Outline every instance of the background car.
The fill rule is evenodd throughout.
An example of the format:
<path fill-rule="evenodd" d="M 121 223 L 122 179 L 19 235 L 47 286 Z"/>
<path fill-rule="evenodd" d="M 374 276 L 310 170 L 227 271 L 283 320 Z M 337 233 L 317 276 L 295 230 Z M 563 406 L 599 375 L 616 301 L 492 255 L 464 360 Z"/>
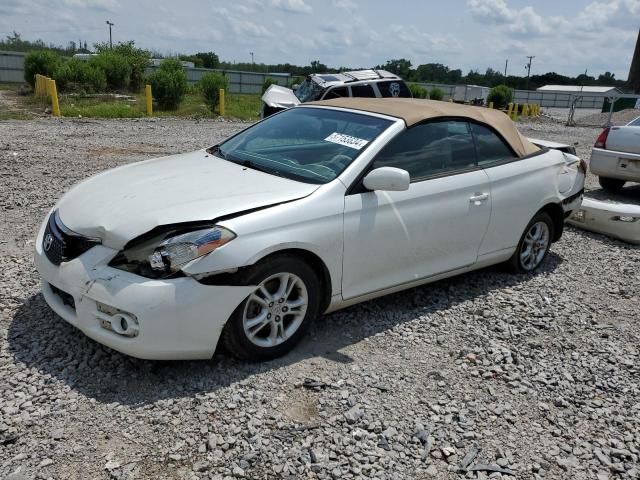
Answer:
<path fill-rule="evenodd" d="M 606 127 L 599 135 L 592 150 L 590 164 L 590 171 L 599 177 L 599 182 L 603 189 L 614 192 L 619 191 L 627 181 L 640 182 L 640 116 L 624 126 L 618 126 Z"/>
<path fill-rule="evenodd" d="M 552 242 L 561 238 L 565 217 L 580 205 L 585 173 L 578 157 L 555 150 L 539 148 L 520 135 L 510 118 L 496 110 L 427 100 L 344 98 L 298 106 L 273 116 L 208 149 L 123 166 L 88 179 L 68 191 L 45 220 L 37 237 L 35 259 L 45 300 L 57 313 L 90 337 L 125 354 L 147 359 L 184 359 L 211 358 L 220 340 L 227 350 L 241 359 L 262 360 L 277 357 L 292 349 L 318 315 L 390 293 L 502 262 L 518 273 L 532 272 L 544 262 Z"/>
<path fill-rule="evenodd" d="M 294 90 L 277 85 L 271 85 L 262 97 L 263 107 L 260 115 L 264 118 L 276 112 L 302 103 L 320 100 L 348 97 L 361 97 L 378 98 L 399 97 L 408 98 L 412 97 L 410 90 L 404 81 L 399 76 L 384 70 L 361 70 L 331 74 L 313 74 L 307 77 L 304 82 Z"/>

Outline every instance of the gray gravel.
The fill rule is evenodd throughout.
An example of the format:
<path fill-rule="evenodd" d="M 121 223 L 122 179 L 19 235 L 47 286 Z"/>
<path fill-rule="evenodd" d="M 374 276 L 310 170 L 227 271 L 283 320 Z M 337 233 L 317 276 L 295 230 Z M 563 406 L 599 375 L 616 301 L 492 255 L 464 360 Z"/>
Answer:
<path fill-rule="evenodd" d="M 633 479 L 639 477 L 640 433 L 640 327 L 639 322 L 640 250 L 604 237 L 568 228 L 539 274 L 514 276 L 493 268 L 367 302 L 318 320 L 307 339 L 289 356 L 264 364 L 245 364 L 219 354 L 209 362 L 154 362 L 134 360 L 92 342 L 49 310 L 42 298 L 31 259 L 35 232 L 46 211 L 67 188 L 86 176 L 126 162 L 207 146 L 242 127 L 236 123 L 161 120 L 115 121 L 40 120 L 0 122 L 0 411 L 0 479 L 56 479 L 389 478 L 500 478 Z M 579 137 L 581 155 L 586 153 L 598 129 L 571 129 L 549 122 L 537 121 L 522 125 L 524 133 L 567 142 Z"/>

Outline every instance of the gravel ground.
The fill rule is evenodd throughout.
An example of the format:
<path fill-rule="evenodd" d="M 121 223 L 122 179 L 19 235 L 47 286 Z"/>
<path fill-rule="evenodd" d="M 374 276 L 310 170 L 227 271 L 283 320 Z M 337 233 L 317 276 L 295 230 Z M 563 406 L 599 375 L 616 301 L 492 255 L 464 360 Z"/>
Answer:
<path fill-rule="evenodd" d="M 63 192 L 82 178 L 122 163 L 207 146 L 242 127 L 238 123 L 181 121 L 90 121 L 48 120 L 0 122 L 0 312 L 0 479 L 46 479 L 399 478 L 554 478 L 579 479 L 638 478 L 640 447 L 639 320 L 640 250 L 602 236 L 567 228 L 539 274 L 514 276 L 491 268 L 365 303 L 320 319 L 296 351 L 277 361 L 249 365 L 218 354 L 211 362 L 154 362 L 134 360 L 92 342 L 51 312 L 41 297 L 31 257 L 36 230 L 48 209 Z M 524 134 L 567 142 L 577 141 L 580 154 L 585 157 L 599 129 L 569 128 L 542 119 L 521 125 Z"/>

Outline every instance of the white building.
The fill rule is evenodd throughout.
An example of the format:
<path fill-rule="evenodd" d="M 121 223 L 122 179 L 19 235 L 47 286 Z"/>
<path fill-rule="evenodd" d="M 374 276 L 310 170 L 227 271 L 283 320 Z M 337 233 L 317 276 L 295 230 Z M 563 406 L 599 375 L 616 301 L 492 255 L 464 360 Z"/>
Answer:
<path fill-rule="evenodd" d="M 568 85 L 546 85 L 535 89 L 539 92 L 557 93 L 578 95 L 581 94 L 585 95 L 590 94 L 622 93 L 618 88 L 610 86 L 590 86 Z"/>

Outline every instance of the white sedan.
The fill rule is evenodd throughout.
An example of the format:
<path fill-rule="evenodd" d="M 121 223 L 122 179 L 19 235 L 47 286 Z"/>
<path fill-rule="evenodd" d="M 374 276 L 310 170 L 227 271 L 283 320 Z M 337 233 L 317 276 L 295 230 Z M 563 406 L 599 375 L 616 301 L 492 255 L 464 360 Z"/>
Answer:
<path fill-rule="evenodd" d="M 347 98 L 307 104 L 283 111 L 206 150 L 135 163 L 102 173 L 75 186 L 59 200 L 44 222 L 36 240 L 35 263 L 41 275 L 43 296 L 54 311 L 96 341 L 132 356 L 150 359 L 210 359 L 219 343 L 237 357 L 252 360 L 272 359 L 292 349 L 318 315 L 386 294 L 505 261 L 515 272 L 531 272 L 542 264 L 552 243 L 561 237 L 565 217 L 581 204 L 585 165 L 574 155 L 536 146 L 521 136 L 507 116 L 495 110 L 427 100 Z"/>
<path fill-rule="evenodd" d="M 599 182 L 604 190 L 615 192 L 620 190 L 627 181 L 640 182 L 640 116 L 624 126 L 606 127 L 599 135 L 592 150 L 590 165 L 591 172 L 599 177 Z"/>

